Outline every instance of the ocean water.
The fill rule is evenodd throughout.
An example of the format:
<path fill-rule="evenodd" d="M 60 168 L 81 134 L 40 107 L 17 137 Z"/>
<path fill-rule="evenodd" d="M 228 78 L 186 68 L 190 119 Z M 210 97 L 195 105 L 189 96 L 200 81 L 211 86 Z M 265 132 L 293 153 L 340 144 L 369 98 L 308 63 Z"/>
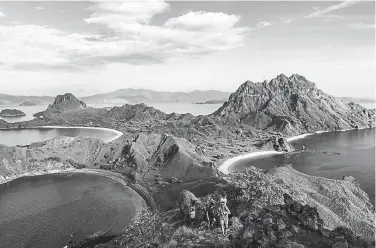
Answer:
<path fill-rule="evenodd" d="M 0 144 L 7 145 L 7 146 L 24 145 L 30 144 L 34 142 L 40 142 L 48 140 L 58 136 L 64 136 L 75 137 L 81 135 L 83 136 L 94 137 L 101 139 L 106 142 L 110 141 L 118 135 L 115 132 L 107 130 L 92 128 L 82 128 L 78 127 L 70 128 L 65 128 L 34 128 L 12 129 L 0 129 Z"/>
<path fill-rule="evenodd" d="M 243 171 L 250 166 L 254 166 L 265 170 L 278 165 L 287 164 L 291 164 L 297 170 L 306 174 L 334 179 L 342 179 L 342 176 L 351 175 L 360 183 L 360 187 L 368 194 L 372 203 L 375 203 L 375 129 L 365 129 L 361 130 L 355 130 L 340 132 L 331 132 L 312 135 L 291 142 L 297 147 L 304 145 L 307 149 L 320 152 L 326 151 L 329 152 L 341 153 L 338 155 L 332 155 L 320 153 L 299 153 L 286 156 L 278 154 L 260 158 L 253 158 L 240 160 L 230 166 L 230 171 Z"/>
<path fill-rule="evenodd" d="M 168 114 L 173 112 L 181 114 L 190 113 L 194 115 L 206 115 L 212 113 L 222 106 L 222 104 L 202 104 L 186 103 L 164 102 L 153 102 L 145 104 L 155 108 Z M 43 111 L 47 109 L 48 105 L 25 106 L 9 105 L 0 105 L 0 111 L 4 109 L 17 109 L 22 111 L 27 115 L 22 117 L 0 117 L 0 118 L 10 123 L 32 120 L 35 118 L 33 114 Z M 102 103 L 100 104 L 87 104 L 89 107 L 100 108 L 119 106 L 125 105 L 122 103 Z"/>
<path fill-rule="evenodd" d="M 134 216 L 136 212 L 137 203 L 129 189 L 114 180 L 98 174 L 80 173 L 73 173 L 69 174 L 59 174 L 20 178 L 4 184 L 0 185 L 0 248 L 63 248 L 71 238 L 71 234 L 80 239 L 104 230 L 108 230 L 107 235 L 118 235 Z"/>
<path fill-rule="evenodd" d="M 49 106 L 47 105 L 25 106 L 11 105 L 10 105 L 1 105 L 0 108 L 0 112 L 4 109 L 16 109 L 20 110 L 26 114 L 26 116 L 18 117 L 1 117 L 0 115 L 0 119 L 2 119 L 8 122 L 8 123 L 12 123 L 24 121 L 32 120 L 36 117 L 33 116 L 33 114 L 46 110 L 46 108 Z"/>

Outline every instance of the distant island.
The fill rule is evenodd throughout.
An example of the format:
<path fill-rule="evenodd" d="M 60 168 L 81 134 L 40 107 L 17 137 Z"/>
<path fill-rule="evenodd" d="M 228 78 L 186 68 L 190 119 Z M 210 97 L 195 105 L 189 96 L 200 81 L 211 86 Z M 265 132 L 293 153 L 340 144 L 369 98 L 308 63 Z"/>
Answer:
<path fill-rule="evenodd" d="M 20 117 L 25 116 L 27 115 L 23 112 L 19 110 L 15 109 L 4 109 L 0 112 L 0 116 L 3 117 Z"/>
<path fill-rule="evenodd" d="M 25 101 L 20 104 L 18 105 L 21 106 L 34 106 L 38 105 L 34 103 L 29 101 Z"/>
<path fill-rule="evenodd" d="M 201 102 L 197 102 L 194 104 L 222 104 L 226 101 L 224 100 L 208 100 L 210 101 Z"/>

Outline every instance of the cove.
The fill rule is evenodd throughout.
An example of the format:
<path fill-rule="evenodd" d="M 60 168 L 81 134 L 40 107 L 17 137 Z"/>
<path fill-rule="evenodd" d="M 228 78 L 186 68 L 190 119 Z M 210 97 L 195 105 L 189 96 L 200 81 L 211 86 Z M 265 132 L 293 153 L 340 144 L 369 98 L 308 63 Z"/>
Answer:
<path fill-rule="evenodd" d="M 109 142 L 117 138 L 123 134 L 118 131 L 111 129 L 104 128 L 86 127 L 71 127 L 49 126 L 44 126 L 42 127 L 20 128 L 4 129 L 0 129 L 0 144 L 9 146 L 22 145 L 27 145 L 36 142 L 42 142 L 51 139 L 55 137 L 62 136 L 75 137 L 80 135 L 84 136 L 93 137 L 99 138 L 105 142 Z"/>
<path fill-rule="evenodd" d="M 123 229 L 135 215 L 138 210 L 144 207 L 145 202 L 139 195 L 119 180 L 98 173 L 80 172 L 62 174 L 54 174 L 20 178 L 0 185 L 0 226 L 1 248 L 41 248 L 64 247 L 71 238 L 71 234 L 75 234 L 75 238 L 83 238 L 106 231 L 106 235 L 119 235 Z"/>
<path fill-rule="evenodd" d="M 297 170 L 309 175 L 318 176 L 333 179 L 342 179 L 343 176 L 351 175 L 359 182 L 360 186 L 369 196 L 371 202 L 374 203 L 375 199 L 375 128 L 371 129 L 353 130 L 338 132 L 328 132 L 311 135 L 290 142 L 299 149 L 303 145 L 312 152 L 306 152 L 286 154 L 275 154 L 264 157 L 254 157 L 246 159 L 240 159 L 231 164 L 229 170 L 232 172 L 243 172 L 247 167 L 252 166 L 266 170 L 272 167 L 284 164 L 291 164 Z"/>

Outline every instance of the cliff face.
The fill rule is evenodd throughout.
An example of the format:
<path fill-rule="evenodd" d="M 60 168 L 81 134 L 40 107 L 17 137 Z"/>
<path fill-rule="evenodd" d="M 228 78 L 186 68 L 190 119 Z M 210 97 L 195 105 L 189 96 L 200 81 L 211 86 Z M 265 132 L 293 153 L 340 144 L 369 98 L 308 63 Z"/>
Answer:
<path fill-rule="evenodd" d="M 49 105 L 47 109 L 45 111 L 34 114 L 35 117 L 39 117 L 41 116 L 46 117 L 50 117 L 61 114 L 62 113 L 72 111 L 83 109 L 87 107 L 85 103 L 84 102 L 77 99 L 74 95 L 70 93 L 67 93 L 63 95 L 58 95 L 53 103 Z"/>
<path fill-rule="evenodd" d="M 228 101 L 219 109 L 211 115 L 214 119 L 224 123 L 242 123 L 266 131 L 275 131 L 290 135 L 323 130 L 333 130 L 362 128 L 374 126 L 375 120 L 371 112 L 357 104 L 353 103 L 348 104 L 325 93 L 316 87 L 316 85 L 302 76 L 295 74 L 289 77 L 282 74 L 268 82 L 256 83 L 248 81 L 241 85 L 237 91 L 231 95 Z"/>

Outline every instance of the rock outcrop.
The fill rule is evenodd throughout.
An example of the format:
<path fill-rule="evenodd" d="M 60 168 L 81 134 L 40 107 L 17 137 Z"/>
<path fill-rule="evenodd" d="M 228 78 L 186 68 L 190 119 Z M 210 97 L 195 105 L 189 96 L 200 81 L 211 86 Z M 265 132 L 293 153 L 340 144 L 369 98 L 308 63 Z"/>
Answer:
<path fill-rule="evenodd" d="M 19 110 L 15 109 L 4 109 L 0 112 L 0 116 L 3 117 L 20 117 L 25 116 L 27 115 L 23 112 Z"/>
<path fill-rule="evenodd" d="M 266 131 L 274 131 L 281 132 L 287 135 L 292 135 L 323 130 L 337 130 L 374 127 L 375 122 L 375 118 L 368 110 L 354 103 L 346 103 L 329 95 L 318 89 L 314 83 L 299 75 L 295 74 L 289 77 L 282 74 L 268 82 L 256 83 L 248 81 L 241 85 L 237 91 L 231 95 L 228 101 L 219 109 L 211 115 L 213 119 L 226 123 L 242 123 Z"/>
<path fill-rule="evenodd" d="M 74 95 L 70 93 L 67 93 L 63 95 L 58 95 L 53 103 L 49 105 L 47 109 L 44 111 L 34 114 L 35 117 L 41 117 L 41 116 L 50 118 L 54 116 L 60 115 L 61 113 L 78 110 L 83 109 L 87 107 L 86 104 L 82 101 L 78 100 Z"/>

